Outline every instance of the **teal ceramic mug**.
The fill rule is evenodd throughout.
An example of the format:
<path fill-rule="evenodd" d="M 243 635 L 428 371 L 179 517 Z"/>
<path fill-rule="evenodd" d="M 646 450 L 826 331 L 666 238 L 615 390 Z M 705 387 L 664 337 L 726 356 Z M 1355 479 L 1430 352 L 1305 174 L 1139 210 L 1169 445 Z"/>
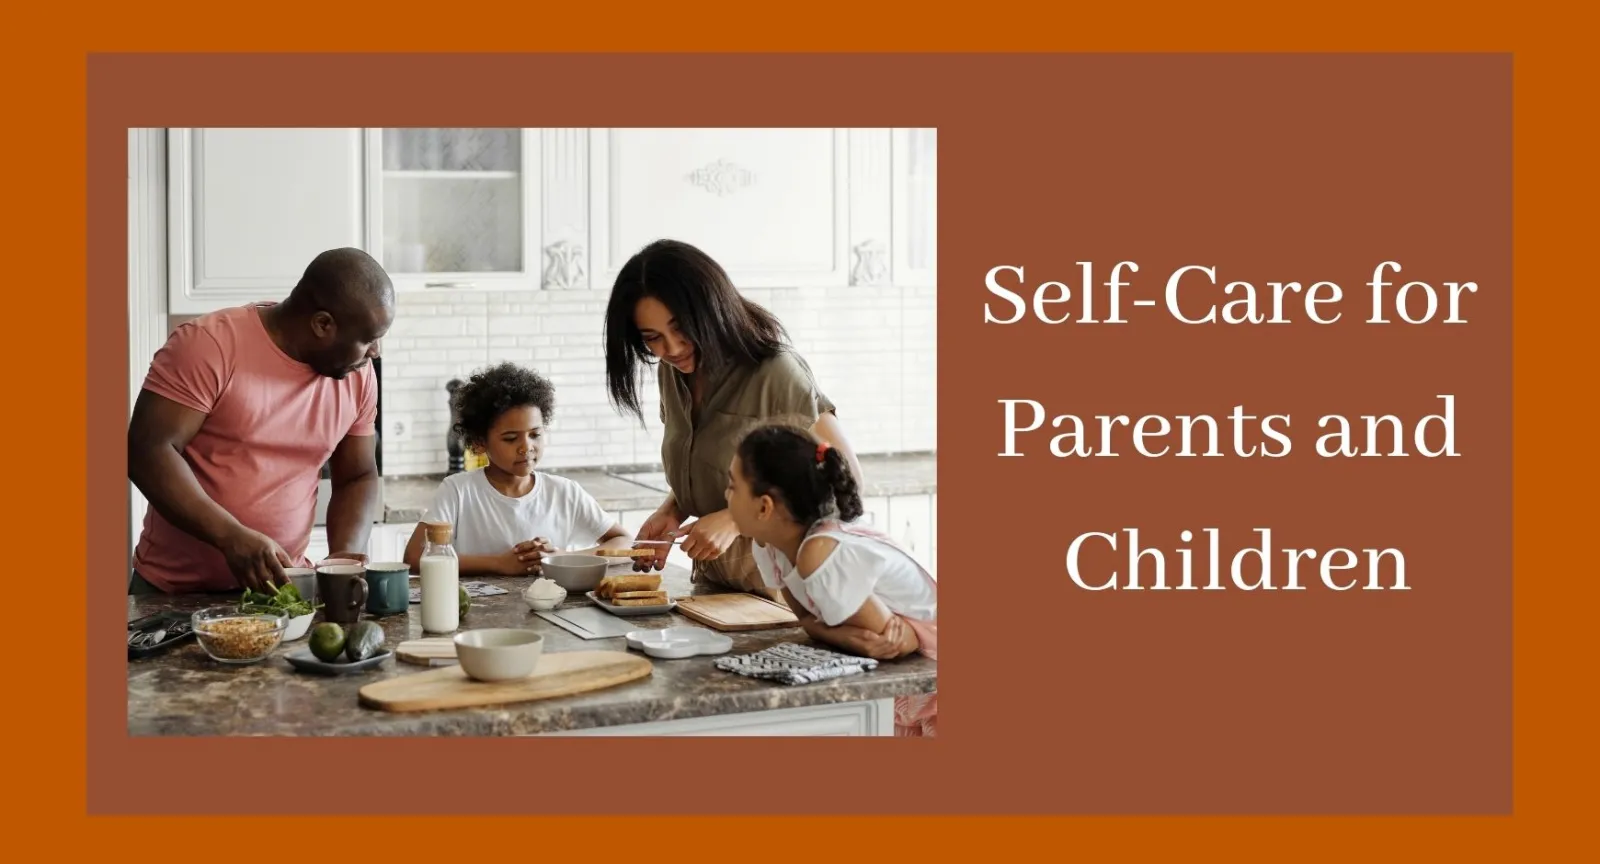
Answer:
<path fill-rule="evenodd" d="M 409 609 L 410 587 L 410 567 L 403 562 L 378 562 L 365 565 L 365 579 L 369 588 L 366 601 L 366 611 L 375 616 L 387 616 L 405 613 Z"/>

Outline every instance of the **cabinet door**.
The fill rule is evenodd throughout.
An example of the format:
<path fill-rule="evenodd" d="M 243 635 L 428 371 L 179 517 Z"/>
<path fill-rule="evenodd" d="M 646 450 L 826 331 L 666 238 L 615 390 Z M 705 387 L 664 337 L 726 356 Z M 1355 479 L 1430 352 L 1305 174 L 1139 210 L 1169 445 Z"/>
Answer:
<path fill-rule="evenodd" d="M 890 499 L 886 497 L 869 497 L 863 499 L 863 515 L 856 521 L 866 526 L 893 535 L 895 533 L 889 519 L 889 505 Z"/>
<path fill-rule="evenodd" d="M 539 131 L 516 128 L 387 128 L 368 130 L 369 182 L 372 192 L 369 244 L 399 290 L 524 290 L 538 287 L 539 264 L 534 253 L 540 236 Z"/>
<path fill-rule="evenodd" d="M 305 555 L 314 566 L 329 556 L 330 552 L 325 526 L 317 526 L 312 529 L 310 541 Z"/>
<path fill-rule="evenodd" d="M 924 494 L 893 497 L 889 499 L 890 533 L 902 547 L 925 568 L 931 569 L 931 545 L 929 536 L 931 529 L 931 496 Z"/>
<path fill-rule="evenodd" d="M 849 271 L 849 137 L 845 129 L 612 128 L 590 130 L 591 271 L 597 285 L 609 287 L 623 264 L 644 245 L 661 238 L 678 239 L 699 247 L 722 265 L 739 288 L 846 285 Z"/>
<path fill-rule="evenodd" d="M 332 248 L 365 246 L 363 160 L 363 130 L 350 128 L 176 128 L 168 130 L 169 311 L 173 314 L 200 314 L 257 300 L 277 300 L 286 297 L 315 255 Z"/>
<path fill-rule="evenodd" d="M 897 286 L 929 286 L 937 284 L 937 130 L 932 128 L 894 129 L 892 159 L 895 165 L 893 177 L 893 277 Z"/>
<path fill-rule="evenodd" d="M 369 560 L 376 562 L 403 562 L 405 549 L 415 528 L 416 523 L 385 523 L 374 526 L 369 538 Z"/>

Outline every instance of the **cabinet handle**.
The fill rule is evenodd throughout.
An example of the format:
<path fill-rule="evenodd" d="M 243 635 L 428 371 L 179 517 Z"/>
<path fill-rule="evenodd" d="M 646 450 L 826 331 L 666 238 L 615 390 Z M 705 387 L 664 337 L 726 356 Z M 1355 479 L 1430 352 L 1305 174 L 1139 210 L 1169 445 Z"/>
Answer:
<path fill-rule="evenodd" d="M 432 289 L 436 288 L 453 289 L 471 289 L 475 287 L 475 283 L 469 282 L 429 282 L 425 284 L 425 288 Z"/>

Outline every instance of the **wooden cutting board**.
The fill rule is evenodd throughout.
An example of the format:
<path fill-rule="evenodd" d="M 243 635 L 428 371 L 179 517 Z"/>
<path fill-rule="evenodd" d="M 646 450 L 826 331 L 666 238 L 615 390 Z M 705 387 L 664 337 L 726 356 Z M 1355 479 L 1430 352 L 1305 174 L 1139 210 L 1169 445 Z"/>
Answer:
<path fill-rule="evenodd" d="M 453 637 L 436 637 L 403 641 L 395 650 L 396 658 L 401 661 L 423 666 L 437 666 L 456 664 L 456 650 Z"/>
<path fill-rule="evenodd" d="M 651 676 L 652 663 L 643 657 L 619 651 L 579 651 L 543 654 L 533 675 L 513 681 L 481 682 L 469 678 L 458 665 L 373 682 L 359 689 L 359 703 L 364 706 L 392 712 L 407 712 L 497 705 L 553 698 L 606 688 Z"/>
<path fill-rule="evenodd" d="M 709 594 L 678 598 L 676 611 L 693 620 L 720 631 L 746 631 L 779 628 L 798 625 L 798 619 L 788 608 L 761 597 L 746 593 Z"/>

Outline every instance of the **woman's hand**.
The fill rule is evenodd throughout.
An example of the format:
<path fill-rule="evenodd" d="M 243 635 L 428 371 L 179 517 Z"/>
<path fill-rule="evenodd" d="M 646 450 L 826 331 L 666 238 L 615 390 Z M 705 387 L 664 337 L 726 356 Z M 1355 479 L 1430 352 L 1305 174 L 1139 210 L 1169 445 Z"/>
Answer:
<path fill-rule="evenodd" d="M 722 510 L 700 518 L 694 522 L 682 544 L 683 552 L 695 561 L 714 559 L 721 555 L 733 542 L 739 536 L 737 527 L 727 510 Z"/>
<path fill-rule="evenodd" d="M 542 572 L 542 557 L 553 550 L 548 541 L 542 538 L 535 539 L 518 544 L 497 558 L 497 573 L 506 576 L 518 576 L 537 575 Z"/>
<path fill-rule="evenodd" d="M 670 499 L 641 526 L 636 538 L 640 540 L 670 540 L 681 527 L 682 521 L 676 511 L 674 502 Z M 633 559 L 633 567 L 635 571 L 661 570 L 665 568 L 671 547 L 667 544 L 656 548 L 655 557 Z"/>

